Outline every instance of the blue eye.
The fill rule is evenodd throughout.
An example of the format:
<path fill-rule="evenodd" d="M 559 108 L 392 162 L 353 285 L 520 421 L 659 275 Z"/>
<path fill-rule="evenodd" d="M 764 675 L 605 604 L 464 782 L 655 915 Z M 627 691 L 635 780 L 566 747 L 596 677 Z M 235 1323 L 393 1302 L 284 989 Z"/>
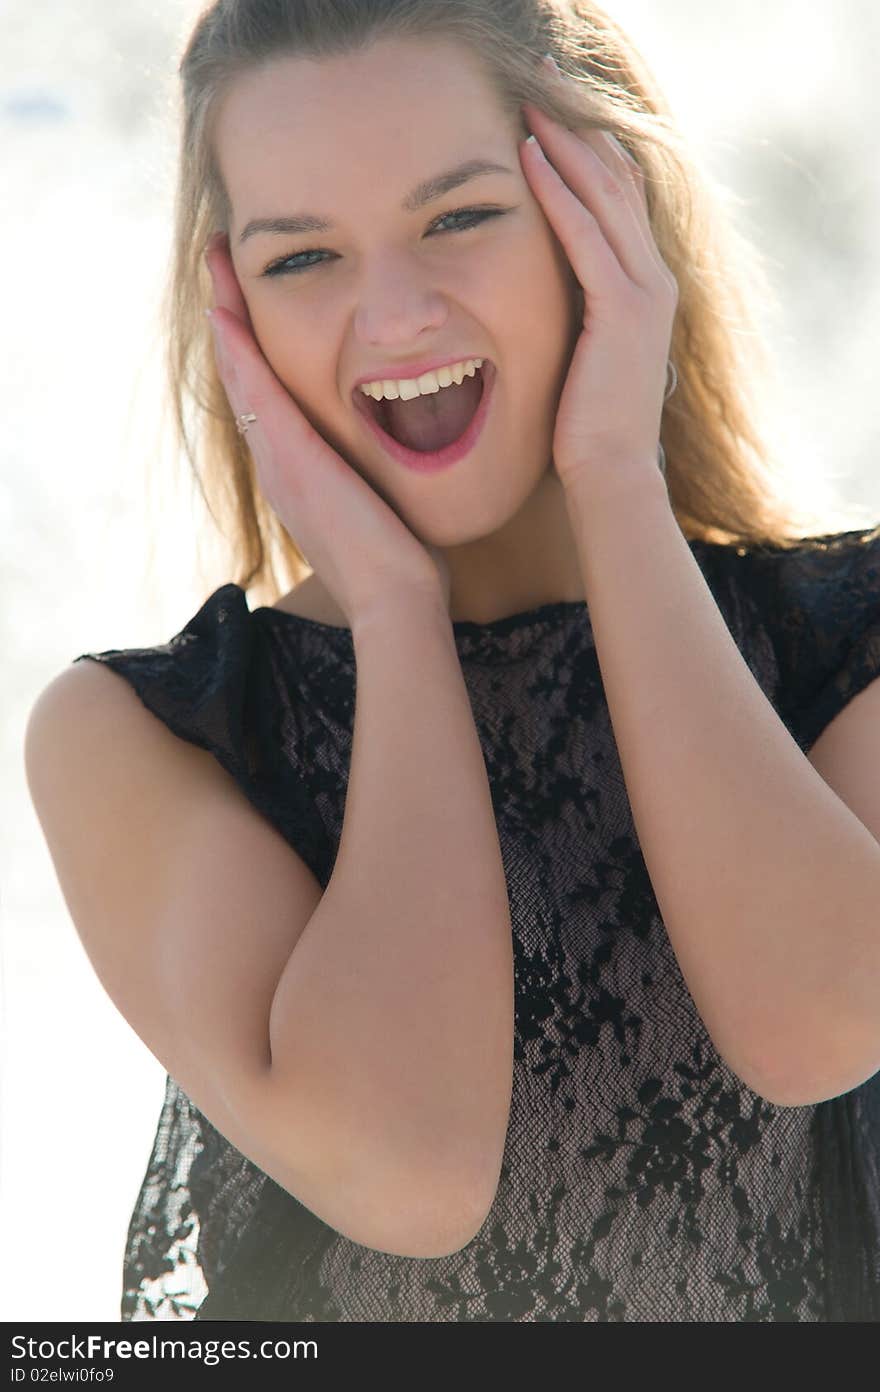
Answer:
<path fill-rule="evenodd" d="M 430 226 L 440 231 L 462 232 L 470 230 L 482 222 L 502 215 L 511 210 L 503 208 L 468 208 L 454 211 L 441 216 Z M 305 263 L 302 258 L 326 257 L 329 253 L 316 249 L 298 253 L 269 264 L 262 274 L 265 278 L 299 273 L 321 263 L 315 259 Z M 456 226 L 444 228 L 440 225 L 453 219 L 466 219 L 464 226 L 460 223 Z"/>

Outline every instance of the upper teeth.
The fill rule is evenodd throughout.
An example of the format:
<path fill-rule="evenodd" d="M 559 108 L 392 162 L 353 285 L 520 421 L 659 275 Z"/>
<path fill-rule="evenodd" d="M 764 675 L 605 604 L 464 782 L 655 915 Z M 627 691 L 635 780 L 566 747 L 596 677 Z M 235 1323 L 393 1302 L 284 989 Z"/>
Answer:
<path fill-rule="evenodd" d="M 472 376 L 483 365 L 484 359 L 468 359 L 426 373 L 419 377 L 411 379 L 379 380 L 360 384 L 360 391 L 378 401 L 384 398 L 409 400 L 419 395 L 436 393 L 439 389 L 453 384 L 460 385 L 465 375 Z"/>

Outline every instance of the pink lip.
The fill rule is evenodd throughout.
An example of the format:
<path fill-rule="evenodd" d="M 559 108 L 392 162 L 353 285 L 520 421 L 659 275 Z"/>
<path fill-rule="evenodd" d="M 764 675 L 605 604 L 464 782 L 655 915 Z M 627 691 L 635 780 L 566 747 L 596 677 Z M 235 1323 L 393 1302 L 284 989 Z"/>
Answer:
<path fill-rule="evenodd" d="M 430 452 L 422 452 L 410 450 L 385 432 L 371 414 L 364 394 L 358 390 L 355 394 L 357 408 L 384 449 L 406 468 L 419 473 L 435 473 L 448 468 L 469 453 L 480 436 L 487 417 L 496 375 L 494 365 L 486 358 L 480 371 L 483 382 L 481 398 L 476 411 L 465 432 L 455 441 L 441 450 Z"/>
<path fill-rule="evenodd" d="M 435 371 L 443 367 L 470 360 L 468 355 L 459 355 L 441 360 L 422 360 L 418 362 L 394 365 L 386 370 L 378 370 L 361 376 L 354 382 L 354 388 L 358 388 L 362 384 L 374 381 L 406 379 L 418 377 L 430 371 Z M 483 355 L 475 354 L 469 357 L 478 358 Z M 484 365 L 487 360 L 483 358 Z"/>

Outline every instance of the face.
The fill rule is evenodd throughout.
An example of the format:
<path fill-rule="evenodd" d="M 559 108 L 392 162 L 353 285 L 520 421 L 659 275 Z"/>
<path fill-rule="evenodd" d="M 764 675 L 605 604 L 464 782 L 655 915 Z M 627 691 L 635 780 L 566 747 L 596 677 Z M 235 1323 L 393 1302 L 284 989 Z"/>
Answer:
<path fill-rule="evenodd" d="M 318 61 L 284 58 L 238 79 L 225 95 L 215 125 L 215 153 L 232 208 L 229 233 L 233 262 L 258 342 L 271 367 L 315 428 L 424 541 L 453 547 L 492 534 L 519 511 L 550 469 L 555 412 L 581 323 L 575 276 L 522 172 L 517 147 L 522 136 L 469 51 L 449 44 L 386 40 L 356 55 Z M 405 377 L 398 364 L 488 358 L 496 371 L 488 419 L 471 453 L 438 474 L 412 473 L 386 452 L 355 405 L 353 390 L 359 378 Z M 464 162 L 489 161 L 508 170 L 482 173 L 414 211 L 401 206 L 417 185 Z M 252 220 L 290 217 L 310 213 L 331 225 L 327 231 L 241 234 Z M 492 209 L 484 219 L 459 215 L 466 209 Z"/>

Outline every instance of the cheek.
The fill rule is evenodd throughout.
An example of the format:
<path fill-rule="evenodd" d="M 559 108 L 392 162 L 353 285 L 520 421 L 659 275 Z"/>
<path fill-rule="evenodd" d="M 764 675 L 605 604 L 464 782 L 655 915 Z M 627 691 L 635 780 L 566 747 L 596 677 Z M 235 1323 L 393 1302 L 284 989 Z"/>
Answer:
<path fill-rule="evenodd" d="M 535 338 L 535 350 L 541 349 L 547 360 L 556 363 L 563 358 L 567 361 L 583 325 L 584 309 L 584 292 L 562 247 L 549 228 L 543 228 L 532 242 L 529 273 L 523 273 L 518 282 L 518 298 L 521 308 L 519 313 L 530 316 Z"/>
<path fill-rule="evenodd" d="M 569 317 L 575 309 L 579 309 L 581 318 L 583 310 L 583 291 L 565 250 L 556 236 L 550 233 L 548 250 L 553 264 L 553 273 L 565 306 L 565 312 Z"/>
<path fill-rule="evenodd" d="M 279 298 L 270 303 L 260 303 L 252 297 L 250 312 L 255 339 L 268 365 L 283 384 L 292 392 L 305 398 L 314 397 L 317 375 L 316 355 L 303 346 L 321 341 L 321 336 L 316 334 L 296 316 L 295 324 L 292 312 L 284 306 L 283 300 Z"/>
<path fill-rule="evenodd" d="M 525 225 L 525 233 L 517 248 L 517 266 L 514 272 L 518 293 L 524 293 L 532 303 L 537 300 L 543 304 L 545 316 L 568 323 L 576 296 L 580 293 L 582 306 L 582 291 L 564 248 L 537 205 Z"/>

